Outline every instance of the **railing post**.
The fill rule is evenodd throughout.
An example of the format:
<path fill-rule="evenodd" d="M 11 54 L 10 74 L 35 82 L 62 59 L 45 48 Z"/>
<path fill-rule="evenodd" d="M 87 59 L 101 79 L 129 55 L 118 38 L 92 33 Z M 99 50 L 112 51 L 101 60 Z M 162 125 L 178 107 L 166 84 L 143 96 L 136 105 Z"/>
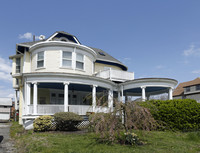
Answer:
<path fill-rule="evenodd" d="M 109 78 L 111 81 L 112 77 L 111 74 L 112 76 L 111 72 L 112 74 L 111 69 L 110 67 L 109 72 Z"/>

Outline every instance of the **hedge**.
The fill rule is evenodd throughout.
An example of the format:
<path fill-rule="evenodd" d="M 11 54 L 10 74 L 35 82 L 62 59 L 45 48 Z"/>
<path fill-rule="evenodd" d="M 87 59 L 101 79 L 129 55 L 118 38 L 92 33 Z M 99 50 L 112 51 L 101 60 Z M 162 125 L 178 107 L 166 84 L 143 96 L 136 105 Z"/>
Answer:
<path fill-rule="evenodd" d="M 156 120 L 161 123 L 164 123 L 167 128 L 169 129 L 185 131 L 192 131 L 199 130 L 200 128 L 200 103 L 198 103 L 194 100 L 190 99 L 175 99 L 173 100 L 168 100 L 164 101 L 160 100 L 151 100 L 146 102 L 142 102 L 140 105 L 144 106 L 150 109 L 151 113 L 155 119 Z"/>

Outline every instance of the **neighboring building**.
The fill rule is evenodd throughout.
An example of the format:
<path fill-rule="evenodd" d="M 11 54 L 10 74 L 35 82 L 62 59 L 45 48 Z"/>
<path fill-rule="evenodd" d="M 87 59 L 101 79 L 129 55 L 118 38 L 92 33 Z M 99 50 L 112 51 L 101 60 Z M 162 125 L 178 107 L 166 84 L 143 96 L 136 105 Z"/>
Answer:
<path fill-rule="evenodd" d="M 9 121 L 10 119 L 12 104 L 12 99 L 10 98 L 0 98 L 0 121 Z"/>
<path fill-rule="evenodd" d="M 143 101 L 151 95 L 163 93 L 169 93 L 169 99 L 172 99 L 172 90 L 177 84 L 177 80 L 166 78 L 152 78 L 134 79 L 134 72 L 127 72 L 127 67 L 119 61 L 100 49 L 95 48 L 82 45 L 76 37 L 66 32 L 58 31 L 48 38 L 38 41 L 16 44 L 16 54 L 10 57 L 13 61 L 12 67 L 13 87 L 15 90 L 19 92 L 19 122 L 24 124 L 25 128 L 31 128 L 28 127 L 37 116 L 46 114 L 53 115 L 54 113 L 63 111 L 68 112 L 74 112 L 80 115 L 86 115 L 86 112 L 105 112 L 112 111 L 113 107 L 113 99 L 124 100 L 128 96 L 142 96 Z M 98 103 L 98 98 L 104 96 L 108 102 L 107 107 L 104 107 Z"/>
<path fill-rule="evenodd" d="M 176 99 L 193 99 L 197 101 L 198 102 L 200 102 L 200 77 L 197 78 L 191 81 L 180 83 L 174 91 L 173 94 L 173 98 Z"/>

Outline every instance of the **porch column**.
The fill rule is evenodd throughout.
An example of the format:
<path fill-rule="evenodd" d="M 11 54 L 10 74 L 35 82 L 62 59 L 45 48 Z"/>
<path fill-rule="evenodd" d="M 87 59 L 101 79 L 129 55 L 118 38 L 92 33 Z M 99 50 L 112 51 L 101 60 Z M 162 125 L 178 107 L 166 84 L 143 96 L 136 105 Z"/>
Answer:
<path fill-rule="evenodd" d="M 33 85 L 34 85 L 33 89 L 34 87 L 33 92 L 33 114 L 36 115 L 37 115 L 37 107 L 38 93 L 38 89 L 37 84 L 38 86 L 37 82 L 34 82 Z"/>
<path fill-rule="evenodd" d="M 141 87 L 142 91 L 142 101 L 145 101 L 146 100 L 145 89 L 147 87 L 143 86 Z"/>
<path fill-rule="evenodd" d="M 92 111 L 95 112 L 96 102 L 96 89 L 97 85 L 93 85 L 92 92 Z"/>
<path fill-rule="evenodd" d="M 26 114 L 30 114 L 29 105 L 30 107 L 31 95 L 31 84 L 30 83 L 26 83 Z"/>
<path fill-rule="evenodd" d="M 121 99 L 120 95 L 120 91 L 118 91 L 118 101 L 119 103 Z"/>
<path fill-rule="evenodd" d="M 110 89 L 108 92 L 108 106 L 111 110 L 112 112 L 113 108 L 113 90 Z"/>
<path fill-rule="evenodd" d="M 68 90 L 69 82 L 64 82 L 64 112 L 68 112 Z"/>
<path fill-rule="evenodd" d="M 173 99 L 173 93 L 172 95 L 173 91 L 173 88 L 171 87 L 169 88 L 168 99 L 171 100 Z"/>

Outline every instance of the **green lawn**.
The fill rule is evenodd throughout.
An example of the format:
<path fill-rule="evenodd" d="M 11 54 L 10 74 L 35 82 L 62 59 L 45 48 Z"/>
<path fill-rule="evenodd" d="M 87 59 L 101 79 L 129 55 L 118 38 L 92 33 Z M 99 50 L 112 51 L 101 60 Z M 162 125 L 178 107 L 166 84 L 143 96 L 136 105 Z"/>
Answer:
<path fill-rule="evenodd" d="M 18 152 L 23 153 L 27 152 L 34 153 L 32 152 L 53 153 L 125 153 L 133 152 L 146 153 L 152 153 L 150 152 L 159 153 L 196 153 L 200 152 L 200 132 L 190 132 L 186 133 L 176 132 L 160 132 L 156 131 L 152 132 L 140 131 L 135 131 L 139 138 L 147 143 L 146 145 L 138 146 L 129 146 L 121 145 L 117 144 L 113 145 L 100 144 L 95 141 L 95 133 L 87 133 L 81 134 L 73 133 L 71 134 L 67 132 L 51 132 L 35 133 L 32 131 L 24 131 L 21 126 L 14 122 L 11 128 L 11 137 L 15 140 L 16 144 L 15 144 L 18 149 Z"/>

